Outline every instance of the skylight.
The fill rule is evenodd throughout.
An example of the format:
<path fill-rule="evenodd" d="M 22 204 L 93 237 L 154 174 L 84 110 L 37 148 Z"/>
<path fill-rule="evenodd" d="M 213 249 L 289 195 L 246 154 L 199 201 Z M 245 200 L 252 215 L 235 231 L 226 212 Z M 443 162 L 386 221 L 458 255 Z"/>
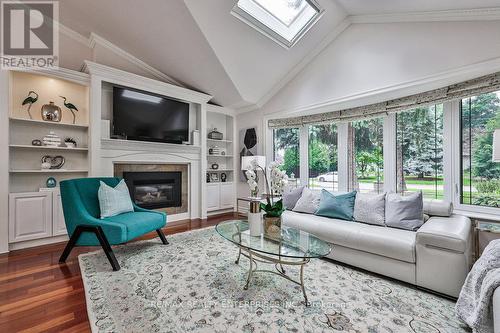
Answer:
<path fill-rule="evenodd" d="M 322 12 L 319 6 L 312 0 L 239 0 L 232 11 L 232 14 L 243 21 L 280 44 L 288 48 L 293 46 L 321 16 Z"/>

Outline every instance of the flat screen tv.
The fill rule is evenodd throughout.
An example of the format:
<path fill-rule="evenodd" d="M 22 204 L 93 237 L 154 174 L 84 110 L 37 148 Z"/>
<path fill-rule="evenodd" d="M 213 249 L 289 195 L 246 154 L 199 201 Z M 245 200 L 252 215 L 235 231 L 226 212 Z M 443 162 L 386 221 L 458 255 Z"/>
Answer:
<path fill-rule="evenodd" d="M 118 86 L 113 86 L 113 136 L 130 140 L 174 143 L 181 143 L 189 141 L 189 104 L 159 95 L 147 92 Z"/>

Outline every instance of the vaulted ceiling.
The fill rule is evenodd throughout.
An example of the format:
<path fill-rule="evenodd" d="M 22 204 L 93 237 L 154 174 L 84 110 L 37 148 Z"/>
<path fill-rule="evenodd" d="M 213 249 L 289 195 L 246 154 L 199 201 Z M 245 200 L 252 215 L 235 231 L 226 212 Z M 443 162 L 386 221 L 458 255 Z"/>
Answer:
<path fill-rule="evenodd" d="M 239 20 L 230 14 L 237 0 L 150 0 L 146 1 L 126 0 L 66 0 L 60 2 L 60 21 L 66 26 L 86 37 L 94 33 L 104 38 L 153 67 L 175 79 L 187 87 L 214 95 L 214 102 L 226 106 L 242 108 L 262 105 L 279 90 L 322 49 L 348 26 L 348 18 L 357 15 L 452 10 L 477 8 L 500 7 L 500 0 L 415 0 L 411 1 L 391 0 L 316 0 L 325 11 L 321 18 L 296 45 L 289 49 L 284 48 Z"/>

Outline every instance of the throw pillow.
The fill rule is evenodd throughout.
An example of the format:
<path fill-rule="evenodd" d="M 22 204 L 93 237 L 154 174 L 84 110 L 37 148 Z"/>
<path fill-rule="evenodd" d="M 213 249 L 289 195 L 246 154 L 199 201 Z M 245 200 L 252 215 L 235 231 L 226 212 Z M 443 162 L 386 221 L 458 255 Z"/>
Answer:
<path fill-rule="evenodd" d="M 314 214 L 318 208 L 319 203 L 320 199 L 318 193 L 313 191 L 306 187 L 304 187 L 301 196 L 295 205 L 293 209 L 294 212 L 299 212 L 303 213 Z"/>
<path fill-rule="evenodd" d="M 354 210 L 354 220 L 360 222 L 376 225 L 385 226 L 385 193 L 377 195 L 364 194 L 358 193 L 356 196 Z"/>
<path fill-rule="evenodd" d="M 302 187 L 292 188 L 286 188 L 283 194 L 283 203 L 286 209 L 291 210 L 294 208 L 297 202 L 300 198 L 302 194 L 304 187 L 305 186 L 300 186 Z"/>
<path fill-rule="evenodd" d="M 315 215 L 352 221 L 353 219 L 354 208 L 356 195 L 356 191 L 351 192 L 344 194 L 338 195 L 334 195 L 326 190 L 323 189 L 321 192 L 321 197 L 319 207 L 315 214 Z"/>
<path fill-rule="evenodd" d="M 415 231 L 424 223 L 423 212 L 423 201 L 422 192 L 418 192 L 407 196 L 402 196 L 396 193 L 388 193 L 386 197 L 386 226 Z"/>
<path fill-rule="evenodd" d="M 128 212 L 133 212 L 134 210 L 132 200 L 131 200 L 128 188 L 123 178 L 114 188 L 108 185 L 101 181 L 100 186 L 98 192 L 98 198 L 100 206 L 101 215 L 101 219 L 117 215 Z"/>

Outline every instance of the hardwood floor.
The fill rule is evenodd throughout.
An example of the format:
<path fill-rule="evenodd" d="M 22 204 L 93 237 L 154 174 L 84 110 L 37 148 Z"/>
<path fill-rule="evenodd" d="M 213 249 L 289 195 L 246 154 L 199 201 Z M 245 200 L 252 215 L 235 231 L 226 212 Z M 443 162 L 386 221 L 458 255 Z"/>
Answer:
<path fill-rule="evenodd" d="M 79 254 L 97 250 L 99 247 L 77 247 L 73 251 L 65 264 L 59 264 L 58 261 L 66 243 L 59 243 L 34 248 L 14 251 L 7 254 L 0 255 L 0 332 L 90 332 L 90 327 L 87 316 L 84 290 L 77 258 Z M 224 214 L 204 220 L 181 221 L 172 223 L 165 227 L 164 231 L 167 236 L 176 233 L 212 226 L 221 221 L 233 218 L 233 214 Z M 158 236 L 155 232 L 144 236 L 140 239 L 150 239 Z"/>

